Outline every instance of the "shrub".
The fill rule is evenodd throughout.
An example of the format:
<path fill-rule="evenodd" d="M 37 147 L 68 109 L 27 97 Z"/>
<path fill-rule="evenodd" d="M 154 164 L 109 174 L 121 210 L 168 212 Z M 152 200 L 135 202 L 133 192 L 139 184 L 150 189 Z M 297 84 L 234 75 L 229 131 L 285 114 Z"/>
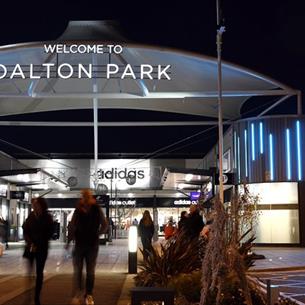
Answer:
<path fill-rule="evenodd" d="M 161 245 L 160 252 L 156 248 L 152 248 L 148 256 L 148 258 L 139 264 L 140 271 L 135 278 L 136 286 L 158 286 L 167 287 L 169 282 L 172 278 L 182 274 L 188 274 L 201 268 L 203 254 L 205 246 L 205 241 L 201 239 L 191 239 L 182 231 L 168 241 L 165 245 Z"/>

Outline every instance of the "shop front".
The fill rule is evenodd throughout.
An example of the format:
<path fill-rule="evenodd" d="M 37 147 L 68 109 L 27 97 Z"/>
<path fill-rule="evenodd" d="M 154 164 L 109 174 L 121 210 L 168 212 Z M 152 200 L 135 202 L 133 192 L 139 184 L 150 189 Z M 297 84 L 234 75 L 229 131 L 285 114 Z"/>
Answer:
<path fill-rule="evenodd" d="M 164 198 L 160 197 L 144 198 L 138 197 L 140 198 L 110 200 L 110 216 L 114 223 L 115 230 L 114 235 L 118 238 L 127 238 L 127 231 L 130 225 L 139 223 L 145 210 L 149 211 L 153 219 L 158 235 L 163 235 L 163 226 L 171 219 L 177 227 L 177 225 L 182 211 L 188 211 L 190 204 L 197 204 L 197 200 L 193 200 L 178 198 Z"/>

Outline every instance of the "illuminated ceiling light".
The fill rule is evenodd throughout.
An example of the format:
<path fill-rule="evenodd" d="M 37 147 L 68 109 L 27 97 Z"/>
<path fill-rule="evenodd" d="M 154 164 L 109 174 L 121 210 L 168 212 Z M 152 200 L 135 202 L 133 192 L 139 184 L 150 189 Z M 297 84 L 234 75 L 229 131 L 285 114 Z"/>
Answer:
<path fill-rule="evenodd" d="M 22 181 L 23 179 L 23 175 L 22 174 L 18 174 L 17 176 L 17 180 Z"/>
<path fill-rule="evenodd" d="M 181 197 L 182 194 L 178 192 L 176 193 L 175 194 L 176 197 Z"/>
<path fill-rule="evenodd" d="M 201 189 L 198 189 L 197 192 L 200 193 L 201 193 Z"/>
<path fill-rule="evenodd" d="M 212 190 L 212 184 L 213 183 L 209 182 L 206 187 L 206 188 L 208 192 Z"/>
<path fill-rule="evenodd" d="M 29 182 L 30 180 L 30 176 L 28 174 L 24 174 L 26 175 L 23 175 L 23 179 L 21 179 L 25 182 Z"/>
<path fill-rule="evenodd" d="M 37 172 L 37 173 L 33 175 L 33 180 L 41 180 L 41 172 Z"/>
<path fill-rule="evenodd" d="M 134 194 L 132 193 L 128 193 L 128 195 L 126 195 L 130 198 L 133 198 L 134 196 Z"/>
<path fill-rule="evenodd" d="M 185 177 L 186 182 L 187 181 L 191 181 L 193 177 L 193 175 L 191 174 L 187 174 Z"/>
<path fill-rule="evenodd" d="M 62 199 L 63 195 L 62 193 L 58 193 L 57 195 L 60 199 L 61 197 Z"/>
<path fill-rule="evenodd" d="M 48 190 L 48 188 L 49 188 L 47 184 L 46 183 L 43 187 L 44 190 Z"/>
<path fill-rule="evenodd" d="M 184 188 L 184 184 L 183 183 L 179 183 L 177 187 L 179 189 L 183 189 Z"/>
<path fill-rule="evenodd" d="M 36 198 L 40 197 L 39 196 L 39 193 L 35 193 L 34 196 Z"/>

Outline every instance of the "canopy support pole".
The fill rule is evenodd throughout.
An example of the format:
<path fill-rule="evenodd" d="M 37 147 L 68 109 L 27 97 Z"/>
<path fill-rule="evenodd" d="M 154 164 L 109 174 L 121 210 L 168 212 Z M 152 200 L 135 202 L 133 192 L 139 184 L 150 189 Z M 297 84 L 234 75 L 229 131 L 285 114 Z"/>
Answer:
<path fill-rule="evenodd" d="M 93 101 L 93 109 L 94 129 L 94 173 L 93 177 L 94 181 L 94 186 L 96 190 L 98 183 L 98 98 L 94 96 Z M 93 93 L 97 93 L 98 91 L 97 78 L 93 76 Z M 97 59 L 95 54 L 93 54 L 93 58 L 92 59 L 94 68 L 97 64 Z"/>
<path fill-rule="evenodd" d="M 218 77 L 217 81 L 218 91 L 218 140 L 219 142 L 218 147 L 219 169 L 219 198 L 221 203 L 224 203 L 224 196 L 223 175 L 223 124 L 222 101 L 222 64 L 221 55 L 222 47 L 221 49 L 222 43 L 222 36 L 225 31 L 225 27 L 221 25 L 220 18 L 221 20 L 220 13 L 220 9 L 219 0 L 216 0 L 217 18 L 217 34 L 216 38 L 217 50 L 217 57 Z"/>
<path fill-rule="evenodd" d="M 283 102 L 290 97 L 292 96 L 290 95 L 286 95 L 288 96 L 285 96 L 281 98 L 275 103 L 273 104 L 269 107 L 260 113 L 257 117 L 261 117 L 274 108 Z"/>
<path fill-rule="evenodd" d="M 298 115 L 302 115 L 302 98 L 301 91 L 299 91 L 297 95 L 297 113 Z"/>

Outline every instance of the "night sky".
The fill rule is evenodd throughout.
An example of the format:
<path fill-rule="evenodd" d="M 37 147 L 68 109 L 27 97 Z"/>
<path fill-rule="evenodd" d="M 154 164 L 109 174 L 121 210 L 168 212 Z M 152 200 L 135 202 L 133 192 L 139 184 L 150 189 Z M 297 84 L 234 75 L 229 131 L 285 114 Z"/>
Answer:
<path fill-rule="evenodd" d="M 0 27 L 0 45 L 31 41 L 54 40 L 64 31 L 69 20 L 100 20 L 111 19 L 118 20 L 128 39 L 135 42 L 172 47 L 196 52 L 216 57 L 216 1 L 187 1 L 166 7 L 154 1 L 143 1 L 139 3 L 128 1 L 123 5 L 118 2 L 62 2 L 41 1 L 35 5 L 30 2 L 6 4 L 1 10 Z M 304 25 L 305 15 L 301 1 L 278 1 L 274 0 L 256 1 L 222 1 L 225 30 L 223 46 L 223 59 L 257 71 L 305 92 L 305 42 Z M 88 157 L 93 151 L 93 130 L 89 128 L 82 129 L 78 128 L 57 129 L 43 128 L 36 130 L 32 128 L 0 127 L 0 138 L 34 151 L 42 153 L 82 153 Z M 100 151 L 110 153 L 148 153 L 202 130 L 202 127 L 190 128 L 130 128 L 100 129 Z M 216 141 L 217 130 L 212 131 L 176 147 L 175 151 L 169 152 L 183 155 L 193 153 L 198 156 L 209 150 Z M 130 111 L 104 111 L 100 115 L 103 120 L 108 120 L 112 116 L 119 120 L 133 120 L 144 117 L 148 120 L 161 120 L 196 119 L 191 117 L 154 113 L 140 113 L 135 115 Z M 75 111 L 69 117 L 75 120 L 92 120 L 92 111 L 81 112 Z M 295 107 L 288 101 L 273 113 L 295 113 Z M 0 149 L 20 157 L 22 152 L 0 142 Z M 17 118 L 21 120 L 30 119 L 45 120 L 49 115 L 27 115 Z M 67 113 L 50 114 L 53 119 L 66 120 Z M 2 121 L 14 118 L 3 117 Z M 269 102 L 261 99 L 260 103 Z M 245 110 L 251 107 L 246 105 Z"/>

